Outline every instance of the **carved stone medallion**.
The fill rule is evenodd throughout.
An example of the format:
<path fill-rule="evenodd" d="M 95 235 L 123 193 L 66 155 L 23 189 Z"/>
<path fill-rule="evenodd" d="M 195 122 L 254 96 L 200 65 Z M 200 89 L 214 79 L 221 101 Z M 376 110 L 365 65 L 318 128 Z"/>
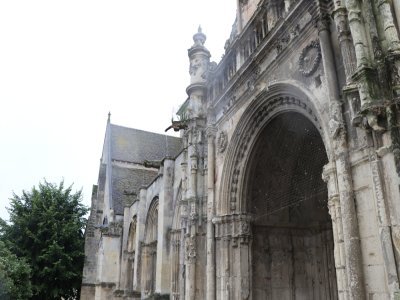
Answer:
<path fill-rule="evenodd" d="M 299 71 L 302 75 L 306 77 L 310 76 L 318 69 L 321 59 L 321 51 L 320 46 L 318 41 L 313 41 L 303 49 L 300 55 L 298 64 L 299 66 Z"/>
<path fill-rule="evenodd" d="M 227 136 L 225 132 L 223 131 L 221 131 L 218 136 L 217 139 L 217 145 L 218 153 L 223 153 L 225 151 L 227 144 Z"/>

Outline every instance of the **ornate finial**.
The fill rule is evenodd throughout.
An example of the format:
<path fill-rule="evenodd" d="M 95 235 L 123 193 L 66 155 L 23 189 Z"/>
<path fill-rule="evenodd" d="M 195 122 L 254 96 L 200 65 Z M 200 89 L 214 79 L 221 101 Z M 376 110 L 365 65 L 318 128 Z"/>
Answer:
<path fill-rule="evenodd" d="M 111 113 L 109 111 L 108 115 L 108 119 L 107 122 L 110 123 L 110 121 Z"/>
<path fill-rule="evenodd" d="M 195 43 L 195 45 L 202 45 L 200 46 L 204 45 L 204 44 L 206 40 L 206 36 L 203 32 L 202 34 L 202 29 L 200 25 L 199 24 L 198 31 L 197 33 L 193 35 L 193 39 Z"/>

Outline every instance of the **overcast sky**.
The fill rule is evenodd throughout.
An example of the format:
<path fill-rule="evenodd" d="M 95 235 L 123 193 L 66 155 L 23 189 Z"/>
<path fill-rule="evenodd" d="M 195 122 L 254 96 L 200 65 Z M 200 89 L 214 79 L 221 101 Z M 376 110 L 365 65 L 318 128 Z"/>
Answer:
<path fill-rule="evenodd" d="M 172 115 L 186 99 L 185 90 L 189 82 L 187 49 L 193 44 L 192 37 L 200 23 L 207 37 L 206 46 L 211 52 L 213 60 L 219 62 L 235 18 L 236 0 L 208 0 L 98 1 L 55 1 L 28 1 L 8 0 L 0 2 L 0 101 L 1 105 L 0 130 L 0 217 L 7 219 L 6 207 L 13 192 L 19 195 L 44 179 L 57 183 L 64 178 L 66 184 L 74 184 L 75 189 L 83 189 L 84 203 L 89 205 L 92 184 L 96 184 L 108 112 L 111 111 L 111 123 L 161 133 L 169 125 Z"/>

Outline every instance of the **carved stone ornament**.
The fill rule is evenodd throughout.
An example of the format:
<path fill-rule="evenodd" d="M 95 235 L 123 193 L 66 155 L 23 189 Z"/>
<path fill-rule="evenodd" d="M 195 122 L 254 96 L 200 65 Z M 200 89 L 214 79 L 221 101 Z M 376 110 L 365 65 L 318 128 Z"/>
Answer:
<path fill-rule="evenodd" d="M 195 236 L 191 236 L 186 239 L 186 250 L 187 260 L 191 263 L 195 263 L 197 254 L 196 251 L 196 238 Z"/>
<path fill-rule="evenodd" d="M 195 76 L 196 76 L 197 70 L 201 67 L 201 63 L 199 59 L 195 59 L 191 61 L 190 60 L 189 73 L 190 75 Z"/>
<path fill-rule="evenodd" d="M 223 153 L 225 150 L 227 146 L 227 136 L 225 132 L 223 131 L 221 131 L 218 136 L 217 139 L 217 145 L 218 153 Z"/>
<path fill-rule="evenodd" d="M 298 64 L 299 66 L 299 71 L 303 76 L 308 77 L 312 75 L 318 68 L 322 58 L 321 53 L 320 45 L 318 41 L 313 41 L 303 49 L 300 55 Z"/>
<path fill-rule="evenodd" d="M 102 227 L 101 230 L 102 234 L 106 236 L 121 236 L 122 232 L 122 223 L 118 222 L 111 222 L 106 226 Z"/>
<path fill-rule="evenodd" d="M 341 111 L 340 107 L 336 104 L 331 104 L 330 107 L 330 113 L 329 128 L 332 138 L 336 139 L 339 136 L 340 132 L 344 130 L 344 126 L 342 121 L 339 117 L 341 113 Z"/>
<path fill-rule="evenodd" d="M 391 72 L 392 82 L 391 82 L 393 86 L 397 86 L 400 85 L 400 67 L 397 66 L 396 63 L 393 62 L 391 65 Z"/>

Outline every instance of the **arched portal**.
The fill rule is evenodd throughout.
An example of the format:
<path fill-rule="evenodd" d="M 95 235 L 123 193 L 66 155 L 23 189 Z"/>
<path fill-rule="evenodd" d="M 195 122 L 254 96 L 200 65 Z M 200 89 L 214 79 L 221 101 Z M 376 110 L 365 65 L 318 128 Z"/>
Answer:
<path fill-rule="evenodd" d="M 251 279 L 252 299 L 337 299 L 335 267 L 333 252 L 334 247 L 332 231 L 332 225 L 327 206 L 327 188 L 321 177 L 323 167 L 328 161 L 323 141 L 317 128 L 306 116 L 294 111 L 283 111 L 269 120 L 260 131 L 249 154 L 243 178 L 243 193 L 247 206 L 245 210 L 252 215 Z"/>
<path fill-rule="evenodd" d="M 233 133 L 228 136 L 229 142 L 224 161 L 216 209 L 218 214 L 213 220 L 215 227 L 216 250 L 216 287 L 218 299 L 337 299 L 337 288 L 333 250 L 332 223 L 328 214 L 326 186 L 322 180 L 322 167 L 332 158 L 331 133 L 327 122 L 327 109 L 300 83 L 292 81 L 283 81 L 272 84 L 266 89 L 260 92 L 244 111 Z"/>

